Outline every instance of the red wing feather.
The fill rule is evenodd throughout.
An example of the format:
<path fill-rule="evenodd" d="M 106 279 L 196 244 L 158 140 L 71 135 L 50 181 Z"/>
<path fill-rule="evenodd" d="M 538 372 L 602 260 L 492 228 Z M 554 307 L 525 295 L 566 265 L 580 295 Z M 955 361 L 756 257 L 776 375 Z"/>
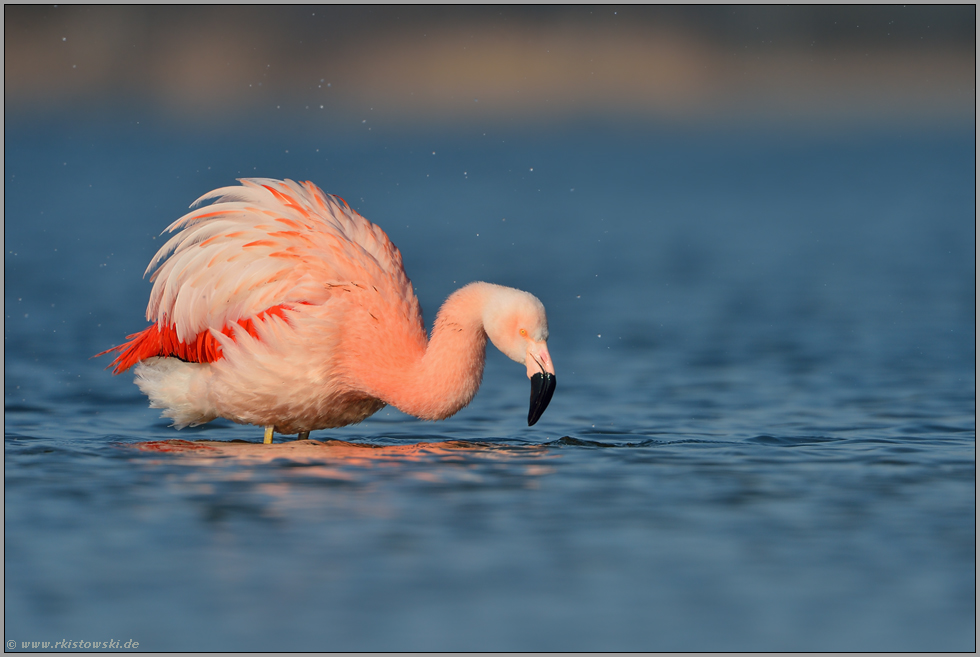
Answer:
<path fill-rule="evenodd" d="M 219 342 L 207 329 L 185 342 L 178 340 L 176 326 L 163 326 L 158 324 L 148 327 L 140 332 L 127 336 L 127 342 L 95 355 L 95 358 L 112 352 L 120 352 L 108 367 L 114 367 L 113 374 L 120 374 L 139 362 L 152 357 L 175 357 L 187 362 L 208 363 L 221 359 L 223 355 Z M 275 316 L 285 319 L 284 312 L 290 306 L 279 304 L 259 313 L 253 318 L 241 319 L 236 322 L 253 337 L 258 338 L 255 322 L 262 321 L 269 316 Z M 234 338 L 232 327 L 227 325 L 220 330 L 224 335 Z"/>

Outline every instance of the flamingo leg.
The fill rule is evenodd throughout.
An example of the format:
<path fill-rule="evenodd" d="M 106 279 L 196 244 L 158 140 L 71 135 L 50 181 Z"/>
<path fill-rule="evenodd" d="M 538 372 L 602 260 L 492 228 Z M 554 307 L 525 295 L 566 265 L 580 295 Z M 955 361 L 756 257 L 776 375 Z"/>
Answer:
<path fill-rule="evenodd" d="M 308 431 L 301 431 L 298 436 L 298 440 L 305 440 L 309 439 L 309 436 L 310 432 Z"/>
<path fill-rule="evenodd" d="M 271 425 L 265 427 L 264 436 L 264 444 L 272 444 L 273 440 L 273 433 L 274 427 Z"/>

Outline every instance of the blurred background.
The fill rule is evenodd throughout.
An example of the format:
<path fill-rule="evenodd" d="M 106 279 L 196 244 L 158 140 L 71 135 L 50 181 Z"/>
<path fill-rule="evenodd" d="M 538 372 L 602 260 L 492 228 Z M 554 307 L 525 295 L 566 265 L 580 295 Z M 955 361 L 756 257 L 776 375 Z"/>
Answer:
<path fill-rule="evenodd" d="M 242 115 L 305 117 L 316 125 L 355 118 L 399 124 L 490 121 L 551 122 L 587 115 L 650 120 L 710 121 L 753 120 L 972 120 L 974 93 L 975 12 L 972 5 L 743 7 L 605 6 L 357 7 L 353 6 L 215 7 L 9 6 L 5 8 L 5 103 L 7 114 L 50 112 L 66 107 L 94 109 L 134 105 L 191 121 L 222 121 Z"/>
<path fill-rule="evenodd" d="M 975 651 L 976 6 L 539 6 L 533 7 L 171 6 L 4 6 L 5 640 L 132 639 L 148 650 L 816 650 Z M 470 406 L 443 423 L 423 423 L 387 408 L 361 424 L 311 436 L 395 451 L 386 458 L 242 461 L 147 454 L 132 446 L 177 438 L 258 442 L 262 432 L 221 420 L 176 433 L 138 391 L 129 374 L 113 378 L 93 356 L 142 328 L 150 283 L 141 277 L 166 228 L 201 194 L 249 176 L 311 180 L 381 226 L 401 250 L 428 323 L 453 289 L 479 278 L 532 291 L 547 307 L 559 389 L 540 423 L 528 429 L 525 372 L 491 347 L 482 389 Z M 454 447 L 403 458 L 409 445 L 460 440 Z"/>

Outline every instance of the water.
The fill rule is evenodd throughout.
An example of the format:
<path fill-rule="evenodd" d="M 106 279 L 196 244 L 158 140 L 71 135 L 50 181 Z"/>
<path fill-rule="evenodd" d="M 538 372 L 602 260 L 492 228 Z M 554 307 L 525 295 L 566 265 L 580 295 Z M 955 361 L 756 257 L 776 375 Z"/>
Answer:
<path fill-rule="evenodd" d="M 8 118 L 5 128 L 5 641 L 134 641 L 154 650 L 975 650 L 975 432 L 974 133 L 972 129 L 796 131 L 785 128 L 687 130 L 590 124 L 535 129 L 500 126 L 422 130 L 239 125 L 194 129 L 121 113 L 104 119 Z M 140 329 L 150 284 L 140 278 L 164 227 L 201 194 L 245 175 L 309 179 L 344 197 L 399 244 L 429 323 L 445 295 L 469 280 L 482 279 L 532 290 L 548 308 L 559 385 L 551 406 L 536 427 L 526 427 L 528 385 L 523 369 L 491 349 L 482 389 L 470 407 L 443 423 L 424 423 L 387 408 L 359 426 L 313 433 L 318 443 L 261 448 L 261 430 L 220 421 L 177 433 L 151 409 L 127 375 L 112 377 L 92 355 Z"/>

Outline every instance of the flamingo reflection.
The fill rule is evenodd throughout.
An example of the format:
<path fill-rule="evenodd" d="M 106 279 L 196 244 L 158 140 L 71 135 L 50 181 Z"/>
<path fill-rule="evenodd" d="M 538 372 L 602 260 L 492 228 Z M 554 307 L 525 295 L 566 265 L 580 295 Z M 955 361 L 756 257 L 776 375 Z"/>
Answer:
<path fill-rule="evenodd" d="M 396 445 L 357 444 L 339 440 L 320 441 L 307 440 L 270 444 L 261 444 L 242 441 L 217 441 L 207 440 L 193 441 L 174 439 L 136 443 L 127 446 L 145 452 L 175 455 L 188 464 L 213 464 L 218 461 L 246 464 L 270 463 L 281 460 L 293 464 L 303 464 L 302 473 L 307 476 L 350 479 L 354 476 L 350 469 L 384 466 L 394 467 L 407 462 L 459 463 L 478 461 L 513 461 L 515 465 L 522 466 L 524 475 L 535 476 L 551 473 L 552 468 L 535 463 L 519 464 L 521 460 L 558 457 L 554 451 L 539 445 L 518 445 L 454 440 Z M 430 481 L 442 480 L 437 470 L 425 473 L 415 472 L 417 477 Z"/>

